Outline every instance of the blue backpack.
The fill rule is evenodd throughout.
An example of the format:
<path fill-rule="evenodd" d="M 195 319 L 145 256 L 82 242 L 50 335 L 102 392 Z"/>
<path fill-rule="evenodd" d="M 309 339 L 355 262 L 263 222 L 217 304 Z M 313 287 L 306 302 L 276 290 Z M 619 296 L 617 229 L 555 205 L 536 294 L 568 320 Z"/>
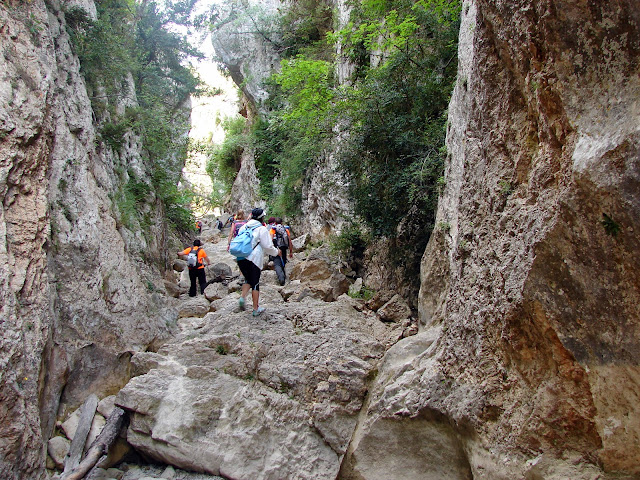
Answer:
<path fill-rule="evenodd" d="M 231 240 L 229 247 L 229 252 L 239 260 L 244 259 L 250 255 L 253 250 L 253 231 L 260 225 L 252 227 L 246 227 Z"/>

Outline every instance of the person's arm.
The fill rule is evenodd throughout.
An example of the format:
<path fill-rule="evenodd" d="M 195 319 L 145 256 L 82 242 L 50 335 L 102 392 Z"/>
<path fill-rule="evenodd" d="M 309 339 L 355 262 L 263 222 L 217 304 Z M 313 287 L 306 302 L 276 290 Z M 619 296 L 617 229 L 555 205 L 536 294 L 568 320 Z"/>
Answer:
<path fill-rule="evenodd" d="M 188 254 L 184 252 L 187 250 L 185 250 L 177 252 L 177 256 L 180 256 L 178 257 L 183 256 Z"/>
<path fill-rule="evenodd" d="M 235 223 L 232 223 L 228 238 L 228 243 L 227 250 L 229 250 L 230 243 L 233 237 L 233 235 L 236 225 Z"/>
<path fill-rule="evenodd" d="M 290 257 L 293 257 L 293 248 L 291 235 L 289 229 L 285 229 L 288 236 L 289 250 Z"/>
<path fill-rule="evenodd" d="M 272 256 L 280 255 L 280 250 L 273 246 L 273 242 L 269 230 L 265 227 L 259 227 L 259 241 L 265 253 Z"/>

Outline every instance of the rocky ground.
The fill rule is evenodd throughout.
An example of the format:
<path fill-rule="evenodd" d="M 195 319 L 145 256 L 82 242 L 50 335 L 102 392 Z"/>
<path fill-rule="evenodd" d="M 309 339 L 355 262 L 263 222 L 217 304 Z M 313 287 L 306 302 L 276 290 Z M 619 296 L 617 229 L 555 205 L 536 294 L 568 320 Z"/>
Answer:
<path fill-rule="evenodd" d="M 306 249 L 304 236 L 295 240 L 296 253 L 287 266 L 288 282 L 281 287 L 273 270 L 268 266 L 261 277 L 260 304 L 267 309 L 260 317 L 252 317 L 250 307 L 241 311 L 238 302 L 242 279 L 234 258 L 226 252 L 226 235 L 205 227 L 200 237 L 211 263 L 207 268 L 208 285 L 204 296 L 188 297 L 189 279 L 184 260 L 174 261 L 175 281 L 166 280 L 167 295 L 173 296 L 177 313 L 174 337 L 154 351 L 136 353 L 131 360 L 133 378 L 111 401 L 130 414 L 125 444 L 143 458 L 171 468 L 145 471 L 127 464 L 116 469 L 95 471 L 87 478 L 136 480 L 150 478 L 198 479 L 224 477 L 238 479 L 286 478 L 335 479 L 380 361 L 386 350 L 401 338 L 416 332 L 410 309 L 400 297 L 381 294 L 368 301 L 357 297 L 361 282 L 345 276 L 323 249 Z M 51 456 L 59 467 L 65 456 L 51 452 Z M 200 476 L 186 477 L 184 471 L 204 472 Z M 62 428 L 70 439 L 74 434 Z"/>

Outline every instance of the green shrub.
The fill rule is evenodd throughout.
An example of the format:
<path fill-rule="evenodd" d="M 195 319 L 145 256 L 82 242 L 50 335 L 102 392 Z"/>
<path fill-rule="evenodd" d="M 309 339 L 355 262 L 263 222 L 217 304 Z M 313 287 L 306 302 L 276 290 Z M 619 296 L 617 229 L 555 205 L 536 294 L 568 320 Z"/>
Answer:
<path fill-rule="evenodd" d="M 179 230 L 190 231 L 193 217 L 189 205 L 194 193 L 179 190 L 177 186 L 187 154 L 188 117 L 185 103 L 191 94 L 203 93 L 200 80 L 182 60 L 191 57 L 203 57 L 172 26 L 194 24 L 190 13 L 196 1 L 168 2 L 161 7 L 154 1 L 137 2 L 133 0 L 104 0 L 97 3 L 97 19 L 92 21 L 76 7 L 65 10 L 66 25 L 91 97 L 93 111 L 105 146 L 121 153 L 127 133 L 134 133 L 142 141 L 142 156 L 147 175 L 152 179 L 150 185 L 132 178 L 114 197 L 125 225 L 133 226 L 136 220 L 143 226 L 151 224 L 150 216 L 142 214 L 144 204 L 160 201 L 171 226 Z M 115 105 L 134 92 L 139 106 L 126 108 L 124 115 L 117 113 Z M 122 165 L 116 165 L 115 170 L 121 169 Z"/>
<path fill-rule="evenodd" d="M 240 168 L 242 151 L 250 145 L 250 138 L 245 131 L 246 125 L 246 119 L 241 116 L 233 118 L 227 118 L 221 121 L 225 134 L 224 142 L 220 145 L 206 144 L 201 145 L 201 149 L 208 157 L 206 166 L 206 170 L 213 182 L 223 187 L 226 192 L 229 192 L 237 174 Z"/>

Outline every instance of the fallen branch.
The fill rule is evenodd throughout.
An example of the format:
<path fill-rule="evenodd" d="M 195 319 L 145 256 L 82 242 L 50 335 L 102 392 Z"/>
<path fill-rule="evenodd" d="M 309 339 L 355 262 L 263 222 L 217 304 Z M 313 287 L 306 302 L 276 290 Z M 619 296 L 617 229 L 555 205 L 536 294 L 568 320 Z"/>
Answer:
<path fill-rule="evenodd" d="M 78 466 L 82 457 L 86 440 L 92 425 L 98 403 L 98 399 L 96 395 L 92 393 L 85 401 L 81 408 L 79 421 L 73 438 L 71 444 L 69 453 L 65 461 L 64 470 L 65 473 L 69 472 Z"/>
<path fill-rule="evenodd" d="M 114 407 L 106 422 L 104 428 L 94 442 L 92 443 L 85 456 L 78 466 L 68 473 L 63 473 L 59 480 L 81 480 L 96 464 L 108 451 L 112 444 L 117 440 L 123 425 L 125 418 L 125 414 L 124 410 L 118 407 Z"/>

